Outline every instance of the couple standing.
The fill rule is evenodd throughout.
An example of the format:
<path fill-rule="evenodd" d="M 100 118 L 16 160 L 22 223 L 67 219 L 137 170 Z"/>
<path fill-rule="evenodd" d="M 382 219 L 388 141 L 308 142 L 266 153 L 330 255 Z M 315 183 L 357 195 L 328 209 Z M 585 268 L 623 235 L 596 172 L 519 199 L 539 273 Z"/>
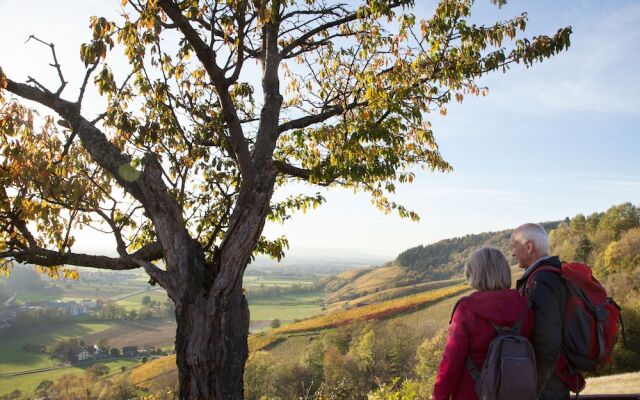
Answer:
<path fill-rule="evenodd" d="M 482 368 L 490 343 L 497 334 L 492 324 L 511 327 L 521 320 L 519 334 L 529 339 L 534 346 L 537 374 L 537 398 L 541 400 L 560 400 L 569 399 L 569 389 L 574 391 L 585 384 L 583 378 L 578 374 L 569 372 L 566 361 L 561 354 L 564 307 L 567 295 L 562 279 L 558 273 L 543 271 L 533 274 L 536 269 L 544 265 L 561 268 L 562 264 L 558 257 L 549 256 L 549 236 L 539 224 L 525 224 L 515 229 L 511 237 L 512 253 L 525 272 L 517 282 L 517 290 L 511 289 L 511 271 L 505 256 L 497 249 L 486 247 L 474 252 L 465 267 L 465 274 L 471 285 L 477 291 L 459 301 L 453 313 L 447 341 L 435 384 L 434 400 L 462 399 L 471 400 L 478 398 L 474 388 L 475 383 L 468 369 L 470 361 L 478 371 Z"/>

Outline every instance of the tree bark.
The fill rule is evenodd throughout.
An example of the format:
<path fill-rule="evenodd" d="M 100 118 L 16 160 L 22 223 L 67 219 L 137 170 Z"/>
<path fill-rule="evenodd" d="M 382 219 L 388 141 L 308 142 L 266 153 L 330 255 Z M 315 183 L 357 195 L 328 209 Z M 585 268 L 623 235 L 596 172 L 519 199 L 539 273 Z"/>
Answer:
<path fill-rule="evenodd" d="M 237 284 L 228 296 L 215 299 L 216 307 L 210 308 L 209 289 L 200 284 L 192 287 L 186 298 L 176 300 L 176 317 L 177 321 L 176 344 L 177 364 L 179 373 L 180 391 L 180 399 L 243 399 L 243 383 L 244 365 L 248 356 L 247 338 L 249 326 L 249 311 L 246 299 L 242 292 L 241 284 Z"/>

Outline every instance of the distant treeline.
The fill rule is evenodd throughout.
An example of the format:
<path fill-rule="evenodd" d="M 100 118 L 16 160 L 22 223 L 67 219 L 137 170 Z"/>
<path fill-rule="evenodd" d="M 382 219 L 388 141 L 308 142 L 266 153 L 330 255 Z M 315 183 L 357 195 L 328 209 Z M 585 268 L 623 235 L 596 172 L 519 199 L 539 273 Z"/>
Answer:
<path fill-rule="evenodd" d="M 442 240 L 433 244 L 411 248 L 399 254 L 395 262 L 399 265 L 422 274 L 422 280 L 441 280 L 450 278 L 461 273 L 465 263 L 473 251 L 481 246 L 490 246 L 498 248 L 507 256 L 511 263 L 515 263 L 511 256 L 510 243 L 510 237 L 513 229 L 496 232 L 487 232 Z M 562 221 L 553 221 L 540 224 L 548 231 L 555 229 Z"/>
<path fill-rule="evenodd" d="M 175 307 L 172 301 L 168 299 L 164 302 L 151 301 L 141 306 L 139 310 L 133 309 L 128 310 L 122 305 L 116 303 L 110 300 L 98 300 L 96 310 L 90 314 L 70 315 L 62 309 L 48 308 L 21 311 L 16 316 L 11 328 L 20 328 L 44 325 L 60 322 L 112 321 L 115 320 L 143 320 L 159 318 L 175 318 Z"/>

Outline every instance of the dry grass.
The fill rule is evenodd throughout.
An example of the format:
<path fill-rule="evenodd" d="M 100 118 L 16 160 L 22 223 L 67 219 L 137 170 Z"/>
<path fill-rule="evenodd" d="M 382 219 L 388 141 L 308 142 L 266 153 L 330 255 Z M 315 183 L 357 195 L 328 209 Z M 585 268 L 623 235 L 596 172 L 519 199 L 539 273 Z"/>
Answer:
<path fill-rule="evenodd" d="M 132 370 L 128 380 L 134 385 L 145 388 L 148 388 L 152 384 L 154 380 L 161 376 L 169 375 L 177 372 L 176 359 L 176 355 L 171 355 L 151 360 Z"/>
<path fill-rule="evenodd" d="M 327 303 L 334 303 L 346 297 L 356 298 L 378 290 L 386 288 L 389 283 L 400 278 L 406 273 L 407 269 L 397 266 L 392 266 L 373 269 L 363 274 L 362 271 L 355 271 L 355 273 L 347 275 L 346 272 L 338 276 L 339 279 L 350 280 L 355 276 L 356 278 L 344 286 L 332 293 L 328 294 L 327 299 Z"/>
<path fill-rule="evenodd" d="M 248 337 L 248 341 L 249 353 L 253 352 L 266 349 L 270 347 L 283 340 L 284 340 L 284 337 L 276 335 L 265 334 L 263 333 L 259 333 L 257 334 L 253 334 Z"/>
<path fill-rule="evenodd" d="M 356 298 L 357 299 L 336 302 L 329 305 L 329 310 L 332 311 L 342 309 L 345 305 L 352 307 L 371 304 L 411 295 L 416 293 L 428 291 L 463 283 L 465 280 L 462 278 L 456 278 L 454 279 L 428 282 L 407 286 L 383 290 Z"/>
<path fill-rule="evenodd" d="M 636 372 L 632 373 L 629 373 L 607 376 L 591 378 L 587 379 L 587 384 L 585 390 L 580 394 L 640 394 L 640 372 Z"/>

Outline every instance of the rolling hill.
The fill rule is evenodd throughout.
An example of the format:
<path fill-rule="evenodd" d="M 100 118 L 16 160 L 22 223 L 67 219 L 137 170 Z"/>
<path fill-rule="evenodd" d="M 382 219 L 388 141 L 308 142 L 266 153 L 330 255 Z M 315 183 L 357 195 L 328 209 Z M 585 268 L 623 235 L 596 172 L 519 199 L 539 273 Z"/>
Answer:
<path fill-rule="evenodd" d="M 481 246 L 491 246 L 500 249 L 507 257 L 512 265 L 516 261 L 511 257 L 510 240 L 512 229 L 494 232 L 487 232 L 442 240 L 432 244 L 414 247 L 406 250 L 399 254 L 396 259 L 380 267 L 348 271 L 340 274 L 329 280 L 325 286 L 327 308 L 331 310 L 369 304 L 449 285 L 452 278 L 459 283 L 464 281 L 462 274 L 465 262 L 473 251 Z M 547 231 L 555 229 L 561 221 L 541 223 Z"/>

